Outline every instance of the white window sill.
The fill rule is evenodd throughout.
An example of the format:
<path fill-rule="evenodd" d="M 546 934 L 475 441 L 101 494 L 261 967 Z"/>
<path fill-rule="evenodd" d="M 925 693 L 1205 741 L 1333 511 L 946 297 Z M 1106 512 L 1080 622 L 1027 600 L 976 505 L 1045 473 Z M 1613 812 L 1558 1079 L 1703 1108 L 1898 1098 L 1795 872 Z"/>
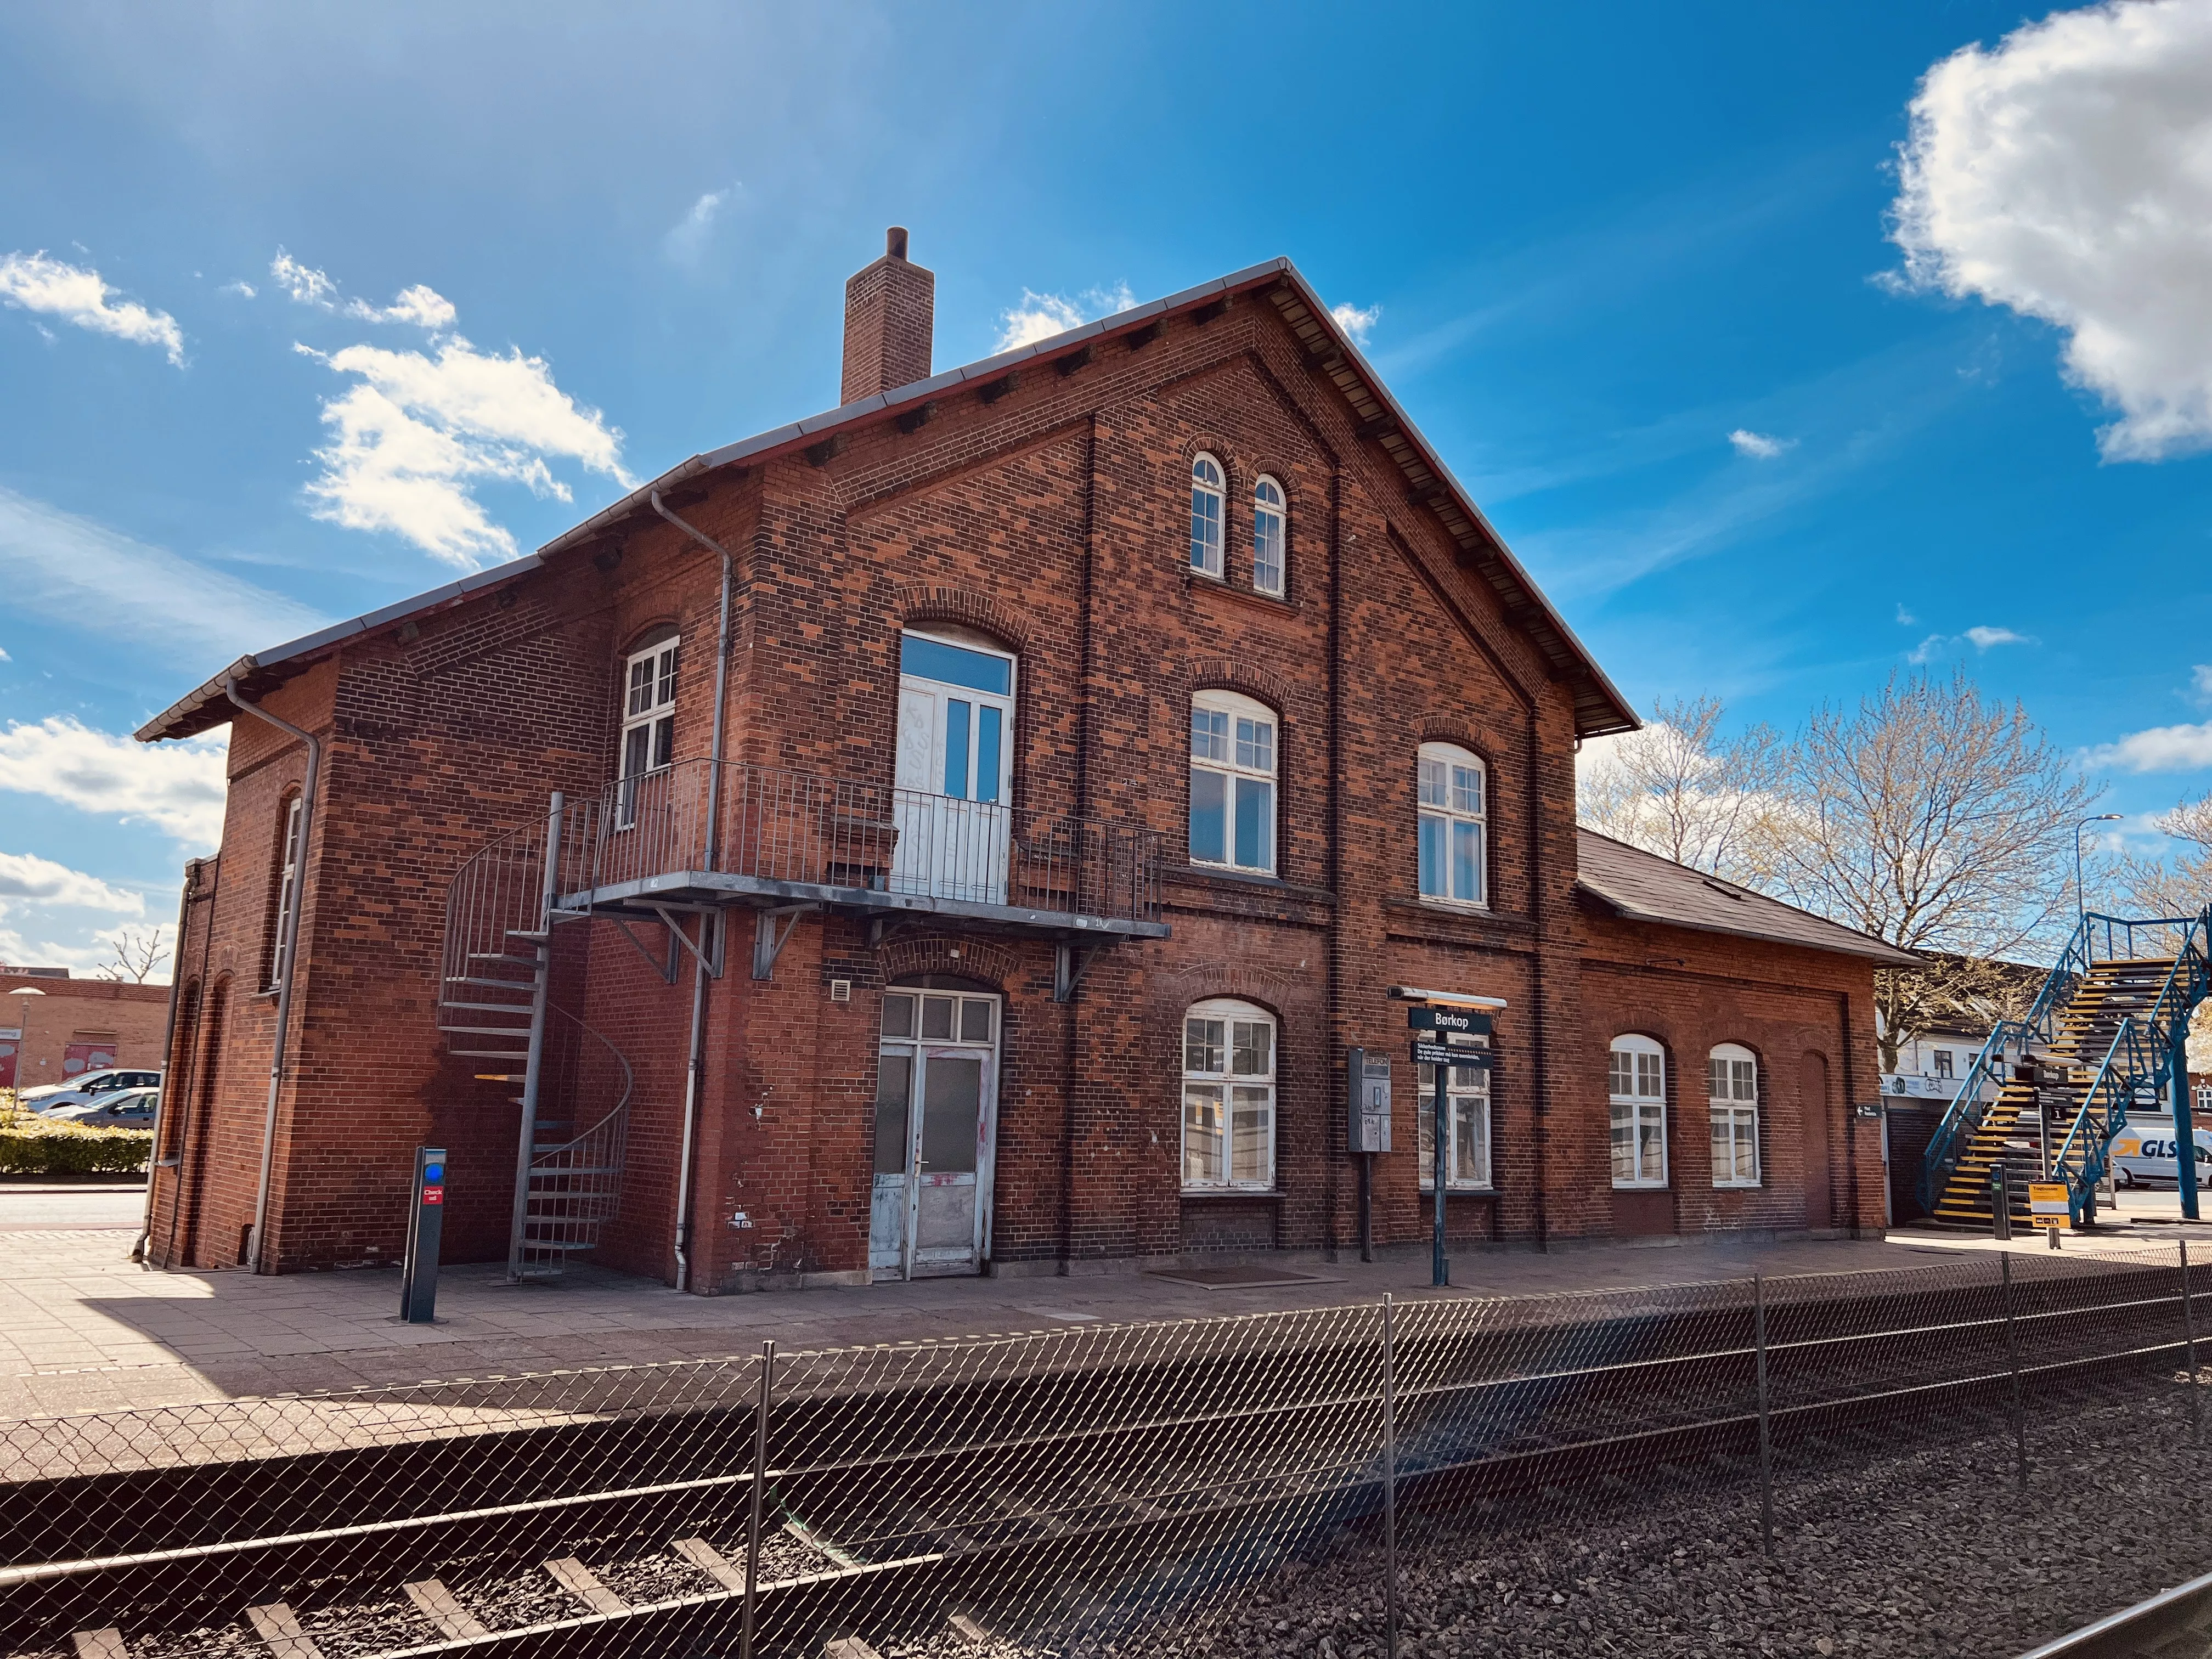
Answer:
<path fill-rule="evenodd" d="M 1280 883 L 1281 878 L 1272 870 L 1217 863 L 1192 858 L 1188 861 L 1188 866 L 1193 870 L 1207 873 L 1258 882 Z"/>
<path fill-rule="evenodd" d="M 1207 570 L 1197 566 L 1187 566 L 1188 574 L 1192 577 L 1225 586 L 1226 579 L 1225 574 Z"/>
<path fill-rule="evenodd" d="M 1281 1196 L 1279 1189 L 1274 1186 L 1185 1185 L 1181 1189 L 1181 1196 L 1186 1198 L 1278 1198 Z"/>
<path fill-rule="evenodd" d="M 1612 1184 L 1613 1191 L 1647 1191 L 1662 1192 L 1669 1190 L 1669 1183 L 1664 1181 L 1646 1181 L 1627 1182 L 1614 1181 Z"/>
<path fill-rule="evenodd" d="M 1454 1184 L 1446 1188 L 1446 1197 L 1494 1197 L 1498 1195 L 1498 1190 L 1493 1186 L 1472 1187 Z M 1435 1190 L 1432 1182 L 1424 1182 L 1419 1189 L 1424 1196 L 1432 1197 Z"/>
<path fill-rule="evenodd" d="M 1763 1182 L 1759 1180 L 1746 1181 L 1716 1181 L 1712 1184 L 1716 1190 L 1755 1191 L 1763 1188 Z"/>
<path fill-rule="evenodd" d="M 1487 915 L 1492 910 L 1486 902 L 1457 900 L 1432 895 L 1422 894 L 1418 896 L 1418 901 L 1422 906 L 1444 913 L 1464 915 Z"/>

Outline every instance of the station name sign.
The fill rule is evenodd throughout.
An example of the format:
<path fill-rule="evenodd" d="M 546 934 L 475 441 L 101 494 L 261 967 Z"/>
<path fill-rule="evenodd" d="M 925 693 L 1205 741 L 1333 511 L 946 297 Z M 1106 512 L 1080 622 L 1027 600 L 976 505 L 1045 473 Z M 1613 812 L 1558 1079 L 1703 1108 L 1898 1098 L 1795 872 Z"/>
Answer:
<path fill-rule="evenodd" d="M 1480 1036 L 1489 1036 L 1492 1031 L 1492 1018 L 1489 1014 L 1439 1006 L 1422 1006 L 1407 1009 L 1407 1024 L 1412 1030 Z"/>

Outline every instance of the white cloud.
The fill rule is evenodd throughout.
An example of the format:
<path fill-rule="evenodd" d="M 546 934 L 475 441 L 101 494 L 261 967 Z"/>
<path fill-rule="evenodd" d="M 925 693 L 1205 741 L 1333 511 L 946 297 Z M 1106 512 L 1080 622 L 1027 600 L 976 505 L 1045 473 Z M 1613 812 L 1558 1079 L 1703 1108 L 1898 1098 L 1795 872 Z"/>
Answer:
<path fill-rule="evenodd" d="M 2200 702 L 2212 701 L 2212 665 L 2197 665 L 2191 670 L 2191 691 L 2194 697 Z"/>
<path fill-rule="evenodd" d="M 0 789 L 40 795 L 99 816 L 150 823 L 196 852 L 213 851 L 221 840 L 226 788 L 227 738 L 215 734 L 176 744 L 142 744 L 126 736 L 93 730 L 66 715 L 56 715 L 33 724 L 13 723 L 0 732 Z"/>
<path fill-rule="evenodd" d="M 1759 459 L 1775 459 L 1796 446 L 1796 439 L 1786 440 L 1743 428 L 1737 428 L 1729 433 L 1729 441 L 1740 454 Z"/>
<path fill-rule="evenodd" d="M 131 301 L 120 301 L 96 270 L 54 260 L 42 251 L 27 255 L 17 252 L 0 259 L 0 300 L 10 307 L 52 316 L 91 331 L 162 349 L 172 365 L 183 366 L 182 334 L 173 316 Z"/>
<path fill-rule="evenodd" d="M 1364 346 L 1367 342 L 1370 331 L 1380 319 L 1382 309 L 1379 304 L 1363 308 L 1346 302 L 1333 307 L 1330 313 L 1340 327 L 1358 344 Z"/>
<path fill-rule="evenodd" d="M 1917 619 L 1901 601 L 1896 605 L 1895 618 L 1898 624 L 1903 626 L 1911 626 L 1915 624 Z"/>
<path fill-rule="evenodd" d="M 222 286 L 216 292 L 250 300 L 257 297 L 258 290 L 252 283 L 240 279 Z"/>
<path fill-rule="evenodd" d="M 314 453 L 325 470 L 306 488 L 314 515 L 349 528 L 398 533 L 436 558 L 467 570 L 515 554 L 515 542 L 470 493 L 472 484 L 485 480 L 520 483 L 539 495 L 570 500 L 569 488 L 553 476 L 545 458 L 568 459 L 632 485 L 620 462 L 621 432 L 557 389 L 546 361 L 513 349 L 505 356 L 485 354 L 456 334 L 435 341 L 435 356 L 357 344 L 326 356 L 300 345 L 295 349 L 362 381 L 324 404 L 323 418 L 333 439 Z"/>
<path fill-rule="evenodd" d="M 696 262 L 704 250 L 706 241 L 720 211 L 734 192 L 735 187 L 702 193 L 680 221 L 665 234 L 663 246 L 669 257 L 678 264 L 689 265 Z"/>
<path fill-rule="evenodd" d="M 2033 638 L 2002 626 L 1976 625 L 1964 630 L 1963 637 L 1972 642 L 1978 651 L 1984 652 L 1996 646 L 2009 644 L 2034 644 L 2039 642 Z"/>
<path fill-rule="evenodd" d="M 34 854 L 0 852 L 0 907 L 10 901 L 85 908 L 131 915 L 144 915 L 143 896 L 115 887 L 98 878 Z"/>
<path fill-rule="evenodd" d="M 312 609 L 222 572 L 210 569 L 169 551 L 0 486 L 0 592 L 9 611 L 143 651 L 204 671 L 215 663 L 314 631 L 329 620 Z"/>
<path fill-rule="evenodd" d="M 2197 770 L 2212 766 L 2212 722 L 2154 728 L 2128 735 L 2114 744 L 2092 749 L 2088 757 L 2091 764 L 2116 767 L 2139 773 Z"/>
<path fill-rule="evenodd" d="M 1948 637 L 1939 633 L 1926 637 L 1907 654 L 1907 660 L 1916 665 L 1924 665 L 1940 655 L 1949 642 Z"/>
<path fill-rule="evenodd" d="M 340 300 L 337 284 L 325 271 L 303 265 L 280 247 L 270 266 L 271 276 L 294 301 L 359 321 L 410 324 L 435 333 L 451 328 L 458 317 L 453 305 L 426 285 L 416 284 L 401 290 L 390 307 L 379 307 L 358 298 Z M 251 298 L 254 290 L 244 283 L 235 285 Z"/>
<path fill-rule="evenodd" d="M 1001 314 L 1002 327 L 994 353 L 1010 350 L 1052 337 L 1097 318 L 1133 308 L 1137 302 L 1126 281 L 1109 289 L 1090 289 L 1074 301 L 1058 294 L 1040 294 L 1024 288 L 1021 302 Z"/>
<path fill-rule="evenodd" d="M 1907 655 L 1907 661 L 1922 665 L 1941 657 L 1962 641 L 1972 644 L 1979 653 L 2002 645 L 2033 645 L 2040 642 L 2036 638 L 2004 627 L 1986 624 L 1971 626 L 1957 635 L 1931 634 L 1922 640 Z M 1900 605 L 1899 621 L 1910 622 Z"/>
<path fill-rule="evenodd" d="M 1930 69 L 1912 102 L 1892 235 L 1905 255 L 1905 283 L 2006 307 L 2066 331 L 2063 367 L 2069 380 L 2100 395 L 2122 417 L 2100 432 L 2100 451 L 2111 460 L 2154 460 L 2212 446 L 2212 7 L 2199 0 L 2115 0 L 2021 27 L 1990 49 L 1972 45 Z"/>

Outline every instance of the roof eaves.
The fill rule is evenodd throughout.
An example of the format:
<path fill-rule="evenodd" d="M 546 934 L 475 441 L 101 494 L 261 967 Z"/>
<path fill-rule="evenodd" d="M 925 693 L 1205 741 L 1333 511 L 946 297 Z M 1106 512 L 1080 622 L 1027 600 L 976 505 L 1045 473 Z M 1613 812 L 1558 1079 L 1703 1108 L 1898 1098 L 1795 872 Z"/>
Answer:
<path fill-rule="evenodd" d="M 1628 921 L 1758 940 L 1796 948 L 1857 956 L 1891 967 L 1917 967 L 1922 965 L 1920 957 L 1849 928 L 1818 918 L 1836 938 L 1833 944 L 1796 937 L 1753 927 L 1733 927 L 1646 909 L 1595 885 L 1585 878 L 1577 878 L 1577 888 L 1603 903 L 1616 915 Z"/>

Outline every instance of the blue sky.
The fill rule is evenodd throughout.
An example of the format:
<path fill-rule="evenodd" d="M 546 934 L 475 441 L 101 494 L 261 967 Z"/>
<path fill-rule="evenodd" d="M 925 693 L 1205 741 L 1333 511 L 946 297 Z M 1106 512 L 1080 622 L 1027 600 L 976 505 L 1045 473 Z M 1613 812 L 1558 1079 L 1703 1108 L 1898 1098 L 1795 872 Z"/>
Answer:
<path fill-rule="evenodd" d="M 901 222 L 938 276 L 937 363 L 987 356 L 1007 336 L 1285 254 L 1362 322 L 1369 356 L 1630 696 L 1722 695 L 1735 717 L 1792 725 L 1818 700 L 1855 698 L 1899 667 L 1964 662 L 1989 690 L 2018 698 L 2136 815 L 2212 787 L 2206 562 L 2212 525 L 2212 276 L 2185 239 L 2130 242 L 2096 216 L 2146 201 L 2201 225 L 2203 184 L 2177 161 L 2212 124 L 2207 0 L 2039 18 L 2000 4 L 1458 6 L 1403 10 L 1268 7 L 133 6 L 79 0 L 0 9 L 0 958 L 93 963 L 105 932 L 171 920 L 180 860 L 205 847 L 220 773 L 213 750 L 143 751 L 116 739 L 235 656 L 537 544 L 676 459 L 835 403 L 842 280 Z M 2053 201 L 2089 221 L 2054 241 L 2038 215 Z"/>

